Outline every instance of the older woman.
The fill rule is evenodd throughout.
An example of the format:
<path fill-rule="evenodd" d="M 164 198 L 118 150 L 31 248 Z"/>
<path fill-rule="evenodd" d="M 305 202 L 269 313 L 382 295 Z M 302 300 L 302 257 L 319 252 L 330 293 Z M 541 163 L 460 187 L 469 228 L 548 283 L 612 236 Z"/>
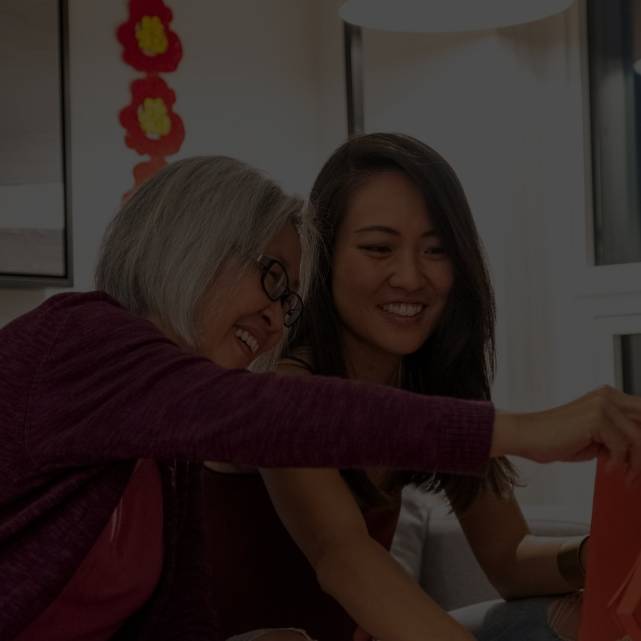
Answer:
<path fill-rule="evenodd" d="M 478 473 L 489 457 L 512 453 L 542 460 L 586 458 L 604 447 L 639 471 L 641 454 L 640 432 L 631 419 L 641 414 L 641 401 L 609 390 L 546 413 L 518 416 L 496 413 L 490 403 L 424 397 L 396 390 L 334 379 L 286 378 L 244 370 L 260 356 L 267 357 L 303 311 L 297 288 L 307 275 L 301 267 L 301 206 L 265 177 L 238 161 L 220 157 L 185 159 L 166 168 L 135 192 L 117 215 L 106 236 L 97 270 L 98 292 L 55 296 L 0 331 L 0 481 L 0 639 L 216 639 L 215 612 L 203 606 L 207 583 L 200 581 L 199 535 L 198 488 L 189 461 L 210 460 L 262 466 L 388 467 Z"/>

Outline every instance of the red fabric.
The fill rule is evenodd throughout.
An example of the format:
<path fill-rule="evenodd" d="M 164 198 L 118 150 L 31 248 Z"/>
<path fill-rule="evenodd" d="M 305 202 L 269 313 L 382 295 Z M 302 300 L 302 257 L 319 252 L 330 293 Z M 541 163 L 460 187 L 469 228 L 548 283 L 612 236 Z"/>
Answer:
<path fill-rule="evenodd" d="M 320 589 L 315 573 L 280 521 L 260 476 L 256 474 L 224 474 L 204 468 L 203 473 L 203 510 L 205 522 L 205 549 L 211 571 L 214 596 L 219 612 L 219 622 L 223 638 L 254 629 L 278 627 L 292 627 L 304 629 L 316 641 L 351 641 L 357 626 L 340 605 Z M 389 549 L 397 522 L 399 509 L 398 505 L 365 511 L 364 515 L 371 536 Z"/>
<path fill-rule="evenodd" d="M 579 639 L 583 641 L 618 641 L 625 638 L 631 641 L 641 641 L 641 482 L 636 482 L 633 486 L 626 485 L 622 471 L 607 472 L 605 467 L 606 459 L 601 459 L 598 465 L 588 557 L 588 569 Z"/>
<path fill-rule="evenodd" d="M 142 606 L 151 595 L 160 577 L 162 566 L 162 491 L 159 473 L 156 463 L 147 459 L 138 463 L 120 502 L 108 524 L 93 547 L 59 597 L 29 626 L 17 637 L 17 641 L 105 641 L 112 637 L 125 620 Z"/>

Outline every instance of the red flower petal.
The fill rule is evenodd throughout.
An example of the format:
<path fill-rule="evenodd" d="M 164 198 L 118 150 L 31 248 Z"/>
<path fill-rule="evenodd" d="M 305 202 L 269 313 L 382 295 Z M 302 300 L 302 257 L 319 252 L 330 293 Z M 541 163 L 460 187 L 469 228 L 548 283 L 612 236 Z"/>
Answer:
<path fill-rule="evenodd" d="M 176 153 L 182 144 L 185 135 L 183 121 L 172 109 L 176 99 L 175 92 L 160 78 L 156 76 L 149 76 L 144 78 L 133 81 L 131 85 L 132 100 L 128 106 L 121 110 L 119 117 L 121 124 L 126 130 L 125 143 L 141 155 L 147 154 L 154 156 L 164 156 Z M 171 125 L 169 133 L 156 139 L 149 138 L 140 125 L 138 111 L 146 98 L 160 99 L 164 102 Z"/>
<path fill-rule="evenodd" d="M 136 187 L 138 186 L 150 178 L 158 171 L 168 164 L 163 157 L 153 157 L 149 160 L 135 165 L 133 172 Z"/>
<path fill-rule="evenodd" d="M 173 17 L 171 10 L 160 0 L 129 0 L 129 19 L 117 28 L 117 37 L 123 46 L 123 60 L 137 70 L 153 73 L 170 72 L 175 71 L 182 57 L 182 44 L 176 33 L 170 29 L 169 24 Z M 136 26 L 145 16 L 158 17 L 164 28 L 168 46 L 164 52 L 154 55 L 150 55 L 140 48 L 136 35 Z"/>

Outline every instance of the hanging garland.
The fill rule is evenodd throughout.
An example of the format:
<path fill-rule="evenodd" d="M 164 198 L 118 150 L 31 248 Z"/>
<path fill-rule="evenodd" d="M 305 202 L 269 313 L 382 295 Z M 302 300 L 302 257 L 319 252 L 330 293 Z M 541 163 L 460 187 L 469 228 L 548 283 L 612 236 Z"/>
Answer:
<path fill-rule="evenodd" d="M 120 111 L 119 119 L 126 132 L 125 139 L 126 145 L 141 155 L 148 155 L 149 159 L 136 165 L 133 170 L 134 189 L 166 164 L 166 156 L 177 153 L 183 143 L 185 132 L 182 120 L 173 110 L 176 94 L 158 74 L 175 71 L 182 57 L 182 47 L 180 39 L 170 26 L 173 14 L 162 0 L 129 0 L 129 18 L 117 28 L 117 37 L 123 48 L 123 60 L 138 71 L 145 73 L 144 77 L 134 80 L 130 85 L 132 98 L 129 105 Z"/>

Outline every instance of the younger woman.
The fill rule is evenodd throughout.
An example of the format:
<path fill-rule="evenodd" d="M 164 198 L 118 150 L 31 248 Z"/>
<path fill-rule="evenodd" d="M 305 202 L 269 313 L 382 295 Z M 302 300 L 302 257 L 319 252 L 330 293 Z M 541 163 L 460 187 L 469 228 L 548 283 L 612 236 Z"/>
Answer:
<path fill-rule="evenodd" d="M 468 640 L 471 636 L 404 575 L 387 551 L 395 525 L 401 488 L 411 482 L 445 493 L 460 520 L 475 553 L 491 581 L 505 597 L 569 592 L 581 585 L 582 542 L 532 538 L 511 492 L 516 473 L 506 459 L 496 459 L 487 465 L 481 479 L 452 473 L 436 464 L 429 472 L 402 472 L 372 467 L 365 472 L 322 470 L 263 470 L 262 476 L 280 518 L 309 563 L 288 539 L 257 477 L 224 475 L 228 470 L 212 465 L 205 474 L 206 494 L 213 505 L 227 504 L 228 513 L 224 520 L 209 518 L 210 553 L 218 564 L 226 562 L 239 570 L 233 583 L 213 582 L 222 600 L 222 591 L 239 595 L 223 609 L 221 620 L 225 634 L 247 633 L 252 628 L 291 625 L 303 629 L 321 641 L 350 640 L 357 625 L 381 641 L 429 639 Z M 322 169 L 310 195 L 324 247 L 314 273 L 305 314 L 278 371 L 305 377 L 314 374 L 372 382 L 425 394 L 489 401 L 494 361 L 494 299 L 472 214 L 458 179 L 444 159 L 426 145 L 406 136 L 379 134 L 354 138 L 337 150 Z M 395 425 L 378 431 L 376 438 L 390 448 L 397 436 Z M 543 619 L 536 639 L 557 639 Z M 563 549 L 572 561 L 562 573 L 556 560 Z M 522 639 L 517 628 L 510 639 Z M 458 429 L 445 425 L 443 434 Z"/>

